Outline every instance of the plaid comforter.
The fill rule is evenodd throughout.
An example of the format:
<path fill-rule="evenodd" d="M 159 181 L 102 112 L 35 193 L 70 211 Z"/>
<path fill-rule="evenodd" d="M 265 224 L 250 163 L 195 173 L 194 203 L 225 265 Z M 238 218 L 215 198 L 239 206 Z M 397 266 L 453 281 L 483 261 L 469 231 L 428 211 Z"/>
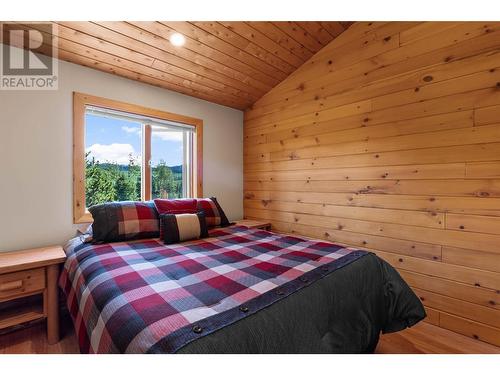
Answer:
<path fill-rule="evenodd" d="M 60 282 L 61 288 L 65 291 L 82 352 L 97 353 L 172 353 L 194 340 L 257 312 L 364 255 L 364 251 L 346 248 L 330 243 L 309 240 L 240 226 L 213 230 L 210 238 L 167 246 L 155 239 L 103 244 L 82 244 L 69 251 Z"/>

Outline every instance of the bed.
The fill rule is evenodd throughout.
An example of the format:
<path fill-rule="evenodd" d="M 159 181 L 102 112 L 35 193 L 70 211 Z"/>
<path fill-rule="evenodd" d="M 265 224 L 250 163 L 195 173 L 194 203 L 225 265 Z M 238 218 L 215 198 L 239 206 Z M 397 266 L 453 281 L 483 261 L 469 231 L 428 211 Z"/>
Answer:
<path fill-rule="evenodd" d="M 209 238 L 166 246 L 159 238 L 101 244 L 85 243 L 82 237 L 74 238 L 66 248 L 67 258 L 59 283 L 67 298 L 67 302 L 82 353 L 370 353 L 375 350 L 380 334 L 402 330 L 425 318 L 425 311 L 419 299 L 391 266 L 370 252 L 341 246 L 333 243 L 238 226 L 211 229 Z"/>

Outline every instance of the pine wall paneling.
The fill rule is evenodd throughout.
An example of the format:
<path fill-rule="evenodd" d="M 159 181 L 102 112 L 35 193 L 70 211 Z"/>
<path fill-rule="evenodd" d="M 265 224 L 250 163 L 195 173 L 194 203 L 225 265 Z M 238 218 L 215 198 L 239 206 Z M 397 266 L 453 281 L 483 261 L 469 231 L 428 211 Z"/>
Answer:
<path fill-rule="evenodd" d="M 245 113 L 244 188 L 246 218 L 270 220 L 275 230 L 330 240 L 371 250 L 397 268 L 425 305 L 430 323 L 500 346 L 500 23 L 474 22 L 357 22 L 314 55 L 286 79 L 259 100 Z"/>

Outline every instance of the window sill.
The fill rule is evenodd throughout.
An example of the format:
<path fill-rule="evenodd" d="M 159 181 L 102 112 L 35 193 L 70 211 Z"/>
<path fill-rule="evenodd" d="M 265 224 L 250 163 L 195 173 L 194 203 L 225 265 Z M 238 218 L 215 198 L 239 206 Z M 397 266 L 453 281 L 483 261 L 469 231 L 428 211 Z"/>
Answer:
<path fill-rule="evenodd" d="M 87 211 L 84 212 L 82 216 L 74 218 L 74 224 L 79 224 L 92 223 L 93 221 L 92 215 Z"/>

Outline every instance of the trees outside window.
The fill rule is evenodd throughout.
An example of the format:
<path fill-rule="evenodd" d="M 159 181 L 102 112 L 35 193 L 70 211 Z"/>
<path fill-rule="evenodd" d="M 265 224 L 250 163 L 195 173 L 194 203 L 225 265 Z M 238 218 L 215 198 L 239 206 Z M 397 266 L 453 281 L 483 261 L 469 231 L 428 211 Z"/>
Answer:
<path fill-rule="evenodd" d="M 124 113 L 120 117 L 103 114 L 94 109 L 86 113 L 86 128 L 87 138 L 86 142 L 85 193 L 87 207 L 97 204 L 114 201 L 137 201 L 142 199 L 143 192 L 142 168 L 147 168 L 151 178 L 151 198 L 180 198 L 185 195 L 184 184 L 188 177 L 184 175 L 185 154 L 190 151 L 185 149 L 189 144 L 186 140 L 190 135 L 176 129 L 174 131 L 165 126 L 155 125 L 150 132 L 144 132 L 144 128 L 151 125 L 127 119 Z M 144 152 L 144 143 L 148 143 L 151 155 L 146 156 Z M 144 157 L 149 157 L 149 163 L 145 162 Z"/>
<path fill-rule="evenodd" d="M 203 121 L 196 118 L 75 92 L 73 96 L 73 203 L 74 223 L 87 223 L 92 221 L 92 217 L 87 208 L 103 202 L 149 200 L 160 197 L 165 198 L 196 197 L 203 196 L 202 187 Z"/>

